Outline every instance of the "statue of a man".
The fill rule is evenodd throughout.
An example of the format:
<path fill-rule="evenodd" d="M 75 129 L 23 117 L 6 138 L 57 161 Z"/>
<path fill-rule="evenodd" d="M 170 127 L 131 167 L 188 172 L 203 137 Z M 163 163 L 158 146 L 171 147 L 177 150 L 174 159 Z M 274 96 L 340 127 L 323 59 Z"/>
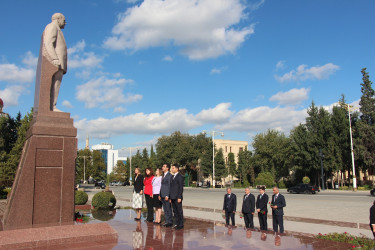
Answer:
<path fill-rule="evenodd" d="M 50 107 L 52 111 L 60 111 L 56 107 L 57 100 L 61 83 L 63 76 L 67 71 L 67 47 L 64 36 L 61 30 L 65 27 L 66 23 L 64 15 L 60 13 L 56 13 L 52 15 L 52 22 L 47 25 L 44 31 L 43 36 L 44 46 L 43 53 L 51 63 L 58 67 L 59 71 L 54 74 L 52 81 L 50 99 Z"/>

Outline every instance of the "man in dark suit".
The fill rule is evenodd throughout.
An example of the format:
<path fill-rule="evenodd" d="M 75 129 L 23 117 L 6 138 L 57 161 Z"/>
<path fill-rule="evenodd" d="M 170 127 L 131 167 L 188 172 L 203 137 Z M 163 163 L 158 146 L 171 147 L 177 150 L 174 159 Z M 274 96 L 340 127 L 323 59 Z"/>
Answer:
<path fill-rule="evenodd" d="M 284 215 L 283 211 L 283 207 L 287 206 L 286 205 L 286 202 L 284 197 L 283 195 L 279 193 L 279 191 L 277 187 L 274 187 L 273 190 L 274 195 L 272 197 L 271 203 L 273 222 L 273 228 L 274 232 L 278 233 L 278 228 L 280 228 L 280 233 L 284 233 L 283 216 Z"/>
<path fill-rule="evenodd" d="M 236 211 L 237 199 L 235 194 L 231 192 L 231 188 L 229 186 L 227 189 L 227 193 L 224 197 L 223 212 L 225 213 L 226 219 L 226 225 L 229 225 L 229 221 L 231 218 L 232 224 L 232 226 L 235 226 L 235 215 Z"/>
<path fill-rule="evenodd" d="M 183 194 L 183 190 L 184 178 L 179 172 L 179 167 L 177 164 L 173 164 L 171 168 L 171 169 L 173 176 L 171 181 L 170 192 L 170 201 L 172 205 L 174 217 L 176 220 L 176 225 L 173 227 L 178 230 L 183 229 L 184 225 L 183 218 L 183 210 L 182 206 Z"/>
<path fill-rule="evenodd" d="M 259 188 L 259 191 L 260 193 L 257 198 L 256 205 L 260 227 L 260 230 L 268 230 L 267 219 L 268 210 L 267 206 L 269 197 L 268 196 L 265 192 L 265 187 L 263 186 Z"/>
<path fill-rule="evenodd" d="M 171 203 L 169 202 L 170 194 L 170 189 L 172 177 L 172 175 L 169 171 L 170 169 L 170 165 L 165 163 L 162 167 L 163 173 L 159 198 L 162 202 L 163 210 L 164 208 L 165 220 L 165 224 L 162 226 L 169 227 L 173 226 L 172 213 Z"/>
<path fill-rule="evenodd" d="M 373 204 L 370 209 L 370 227 L 373 234 L 375 240 L 375 202 L 374 200 Z"/>
<path fill-rule="evenodd" d="M 255 212 L 255 199 L 254 195 L 250 193 L 250 188 L 246 187 L 248 188 L 245 188 L 245 194 L 243 200 L 242 208 L 242 212 L 244 217 L 245 225 L 246 229 L 254 229 L 253 217 Z"/>

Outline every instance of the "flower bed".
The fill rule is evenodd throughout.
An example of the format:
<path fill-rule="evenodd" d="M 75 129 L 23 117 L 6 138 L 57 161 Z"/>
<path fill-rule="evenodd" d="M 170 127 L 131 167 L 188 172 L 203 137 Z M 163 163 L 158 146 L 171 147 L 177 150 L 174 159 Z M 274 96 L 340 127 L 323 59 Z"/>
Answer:
<path fill-rule="evenodd" d="M 371 239 L 365 236 L 364 235 L 360 237 L 358 236 L 354 236 L 346 232 L 344 233 L 337 233 L 323 234 L 319 233 L 316 237 L 316 238 L 330 240 L 338 242 L 343 242 L 347 243 L 352 244 L 352 248 L 361 249 L 374 249 L 375 247 L 375 242 Z"/>

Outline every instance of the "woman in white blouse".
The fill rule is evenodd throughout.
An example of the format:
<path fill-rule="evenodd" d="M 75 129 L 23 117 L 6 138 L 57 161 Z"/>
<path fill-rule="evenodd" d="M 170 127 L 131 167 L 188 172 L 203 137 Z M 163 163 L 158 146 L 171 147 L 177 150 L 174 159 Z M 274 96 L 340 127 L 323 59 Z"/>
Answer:
<path fill-rule="evenodd" d="M 162 175 L 161 177 L 162 171 L 161 169 L 157 169 L 155 173 L 155 176 L 152 183 L 153 193 L 153 201 L 155 209 L 155 218 L 156 216 L 154 223 L 156 224 L 160 224 L 161 222 L 162 203 L 159 199 L 159 194 L 160 194 Z"/>

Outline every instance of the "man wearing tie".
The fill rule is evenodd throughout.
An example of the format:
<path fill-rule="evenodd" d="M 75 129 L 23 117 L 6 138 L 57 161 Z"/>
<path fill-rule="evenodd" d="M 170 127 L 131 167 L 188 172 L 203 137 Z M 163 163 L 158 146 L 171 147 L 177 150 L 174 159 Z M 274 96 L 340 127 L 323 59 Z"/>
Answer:
<path fill-rule="evenodd" d="M 267 207 L 269 197 L 268 196 L 265 192 L 265 187 L 263 186 L 259 188 L 259 191 L 260 193 L 257 198 L 256 205 L 260 227 L 260 230 L 268 230 L 267 219 L 268 208 Z"/>
<path fill-rule="evenodd" d="M 177 230 L 184 229 L 183 214 L 182 202 L 183 198 L 183 188 L 184 178 L 179 172 L 179 167 L 177 164 L 173 164 L 171 168 L 171 169 L 173 176 L 171 181 L 170 192 L 170 201 L 172 205 L 173 211 L 174 216 L 176 220 L 176 225 L 173 227 Z"/>
<path fill-rule="evenodd" d="M 162 202 L 163 210 L 164 208 L 165 220 L 165 224 L 162 226 L 169 227 L 173 226 L 172 216 L 172 212 L 171 203 L 169 202 L 170 194 L 170 189 L 172 177 L 172 174 L 169 172 L 170 166 L 169 164 L 164 164 L 162 167 L 163 173 L 159 198 Z"/>
<path fill-rule="evenodd" d="M 232 224 L 232 226 L 235 226 L 235 215 L 237 202 L 236 195 L 233 193 L 231 193 L 231 189 L 229 186 L 227 189 L 227 193 L 224 197 L 223 212 L 225 213 L 226 219 L 226 225 L 230 225 L 229 224 L 231 218 Z"/>
<path fill-rule="evenodd" d="M 278 228 L 280 228 L 280 233 L 284 233 L 283 216 L 284 215 L 283 211 L 283 207 L 287 206 L 286 205 L 285 199 L 283 195 L 280 194 L 278 189 L 279 188 L 275 187 L 273 189 L 274 196 L 273 194 L 271 204 L 273 219 L 273 228 L 274 232 L 278 233 Z"/>
<path fill-rule="evenodd" d="M 247 187 L 245 190 L 245 194 L 243 199 L 242 210 L 242 211 L 244 218 L 246 229 L 254 229 L 253 216 L 254 216 L 255 208 L 255 199 L 254 195 L 250 193 L 250 188 Z"/>

